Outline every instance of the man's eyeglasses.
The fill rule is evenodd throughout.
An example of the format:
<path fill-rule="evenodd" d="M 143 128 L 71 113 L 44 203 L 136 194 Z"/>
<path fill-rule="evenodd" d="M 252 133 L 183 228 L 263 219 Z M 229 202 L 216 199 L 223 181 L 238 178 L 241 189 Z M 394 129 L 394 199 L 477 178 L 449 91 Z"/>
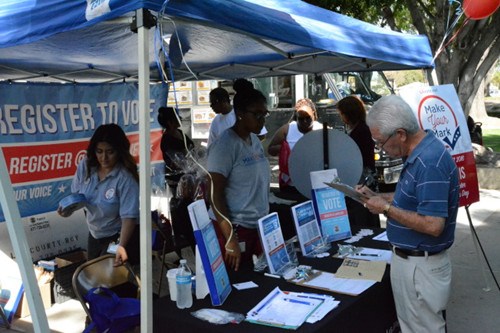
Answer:
<path fill-rule="evenodd" d="M 385 141 L 381 144 L 380 143 L 380 142 L 372 138 L 373 141 L 376 147 L 377 147 L 381 150 L 383 150 L 383 148 L 387 142 L 388 142 L 390 138 L 394 136 L 396 132 L 394 132 L 390 134 Z"/>
<path fill-rule="evenodd" d="M 264 113 L 252 112 L 248 111 L 247 113 L 249 113 L 253 114 L 253 115 L 257 121 L 259 121 L 263 120 L 268 117 L 269 117 L 270 113 L 271 112 L 267 111 Z"/>

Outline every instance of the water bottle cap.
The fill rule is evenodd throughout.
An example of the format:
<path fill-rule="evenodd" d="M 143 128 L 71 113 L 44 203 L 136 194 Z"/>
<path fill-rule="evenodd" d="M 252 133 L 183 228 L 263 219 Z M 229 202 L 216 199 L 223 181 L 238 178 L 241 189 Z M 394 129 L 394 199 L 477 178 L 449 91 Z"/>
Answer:
<path fill-rule="evenodd" d="M 180 264 L 186 263 L 188 261 L 185 259 L 181 259 L 180 262 Z"/>

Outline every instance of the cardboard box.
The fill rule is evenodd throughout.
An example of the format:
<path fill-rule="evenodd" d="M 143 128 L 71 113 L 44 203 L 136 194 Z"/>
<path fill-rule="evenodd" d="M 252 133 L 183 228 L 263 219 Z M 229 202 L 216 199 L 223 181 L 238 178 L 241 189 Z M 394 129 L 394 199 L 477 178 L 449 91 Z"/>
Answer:
<path fill-rule="evenodd" d="M 82 263 L 87 260 L 87 256 L 86 251 L 79 250 L 79 251 L 70 252 L 68 253 L 62 254 L 56 257 L 55 259 L 57 266 L 56 270 L 69 265 Z"/>
<path fill-rule="evenodd" d="M 87 260 L 87 255 L 86 251 L 78 250 L 77 251 L 65 253 L 58 256 L 55 259 L 57 266 L 54 272 L 53 289 L 53 296 L 54 302 L 58 304 L 63 303 L 71 299 L 76 298 L 72 286 L 72 278 L 74 273 L 79 266 Z"/>
<path fill-rule="evenodd" d="M 50 308 L 52 304 L 51 299 L 51 283 L 50 282 L 39 285 L 40 292 L 44 307 L 46 309 Z M 23 292 L 23 295 L 19 303 L 16 313 L 16 317 L 25 317 L 31 314 L 30 313 L 30 312 L 27 299 L 25 292 Z"/>

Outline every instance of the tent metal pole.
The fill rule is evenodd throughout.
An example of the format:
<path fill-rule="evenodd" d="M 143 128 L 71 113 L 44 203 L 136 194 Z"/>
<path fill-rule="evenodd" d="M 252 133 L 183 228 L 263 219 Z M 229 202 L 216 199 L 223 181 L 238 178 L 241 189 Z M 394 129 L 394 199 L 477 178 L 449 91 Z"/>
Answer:
<path fill-rule="evenodd" d="M 15 199 L 14 193 L 3 151 L 0 146 L 0 201 L 4 214 L 9 234 L 21 275 L 28 302 L 29 308 L 32 318 L 34 331 L 42 333 L 49 332 L 49 327 L 48 322 L 34 270 L 29 247 L 17 203 Z"/>
<path fill-rule="evenodd" d="M 152 284 L 152 238 L 151 215 L 151 172 L 150 137 L 150 94 L 149 83 L 150 79 L 149 62 L 149 29 L 145 23 L 145 9 L 140 9 L 136 11 L 138 44 L 139 102 L 139 143 L 140 147 L 139 158 L 139 170 L 140 180 L 139 184 L 140 192 L 140 268 L 141 288 L 140 292 L 141 304 L 141 332 L 153 332 L 153 316 L 152 297 L 153 293 Z"/>

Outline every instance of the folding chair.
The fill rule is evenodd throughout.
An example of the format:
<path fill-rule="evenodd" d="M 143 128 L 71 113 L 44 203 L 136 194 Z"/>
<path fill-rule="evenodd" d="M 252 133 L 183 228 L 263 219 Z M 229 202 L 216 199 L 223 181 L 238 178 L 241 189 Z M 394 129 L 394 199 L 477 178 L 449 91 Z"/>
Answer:
<path fill-rule="evenodd" d="M 172 234 L 172 229 L 170 221 L 159 213 L 156 209 L 155 211 L 152 211 L 152 225 L 154 233 L 155 239 L 153 246 L 153 250 L 157 252 L 161 249 L 161 255 L 159 255 L 162 265 L 160 271 L 158 290 L 158 294 L 160 294 L 164 273 L 164 269 L 167 265 L 167 269 L 175 267 L 169 267 L 165 261 L 166 257 L 166 254 L 175 251 L 180 258 L 181 254 L 181 248 L 177 247 L 175 243 L 174 237 Z M 160 237 L 155 237 L 157 232 Z"/>
<path fill-rule="evenodd" d="M 115 254 L 108 254 L 86 262 L 78 267 L 72 277 L 72 284 L 74 292 L 76 296 L 82 305 L 89 319 L 92 321 L 92 318 L 89 307 L 84 297 L 92 288 L 99 287 L 105 287 L 114 291 L 118 296 L 123 297 L 139 298 L 140 279 L 134 273 L 131 267 L 128 263 L 116 267 L 114 266 Z"/>
<path fill-rule="evenodd" d="M 10 324 L 2 306 L 0 306 L 0 319 L 2 320 L 1 324 L 4 325 L 5 328 L 10 329 Z M 1 287 L 0 290 L 1 292 Z"/>
<path fill-rule="evenodd" d="M 161 288 L 164 275 L 164 269 L 176 268 L 179 265 L 169 265 L 166 261 L 166 254 L 168 253 L 175 252 L 179 258 L 182 258 L 182 249 L 189 247 L 191 248 L 194 254 L 196 243 L 194 239 L 194 235 L 191 227 L 191 232 L 188 231 L 180 235 L 175 234 L 176 230 L 172 225 L 173 223 L 169 219 L 162 215 L 156 210 L 152 212 L 152 224 L 154 235 L 158 234 L 159 236 L 153 244 L 153 251 L 156 251 L 157 257 L 161 260 L 162 264 L 160 271 L 158 290 L 159 295 L 161 292 Z M 186 204 L 185 210 L 186 216 L 181 219 L 177 216 L 174 217 L 178 220 L 177 224 L 186 223 L 191 224 Z M 161 255 L 157 253 L 161 250 Z"/>

